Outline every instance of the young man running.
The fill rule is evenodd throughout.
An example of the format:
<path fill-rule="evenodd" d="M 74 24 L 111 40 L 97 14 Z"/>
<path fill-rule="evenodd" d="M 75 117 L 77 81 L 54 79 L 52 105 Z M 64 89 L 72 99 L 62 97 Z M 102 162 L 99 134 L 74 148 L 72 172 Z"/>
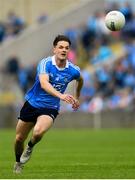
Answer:
<path fill-rule="evenodd" d="M 54 39 L 53 46 L 53 50 L 54 56 L 49 57 L 42 59 L 39 63 L 37 67 L 37 74 L 34 85 L 26 94 L 25 99 L 26 101 L 23 106 L 20 112 L 20 116 L 16 128 L 15 149 L 14 147 L 16 160 L 14 167 L 14 173 L 21 173 L 23 165 L 30 159 L 34 146 L 41 140 L 43 136 L 46 132 L 53 124 L 54 120 L 57 116 L 60 108 L 60 100 L 64 101 L 69 104 L 71 104 L 73 109 L 79 109 L 79 98 L 81 89 L 83 84 L 83 80 L 80 74 L 80 69 L 67 60 L 67 56 L 70 48 L 71 43 L 67 36 L 59 35 Z M 64 94 L 67 84 L 73 80 L 77 80 L 76 92 L 75 97 L 69 94 Z M 32 136 L 24 151 L 24 142 L 33 127 Z"/>

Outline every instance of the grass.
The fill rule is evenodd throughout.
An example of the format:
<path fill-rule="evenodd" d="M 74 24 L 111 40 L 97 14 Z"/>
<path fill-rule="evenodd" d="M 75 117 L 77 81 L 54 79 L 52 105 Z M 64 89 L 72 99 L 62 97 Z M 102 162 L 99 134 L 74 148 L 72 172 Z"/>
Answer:
<path fill-rule="evenodd" d="M 69 179 L 103 179 L 101 178 L 110 179 L 135 179 L 135 129 L 124 129 L 94 130 L 89 129 L 77 130 L 51 129 L 44 137 L 42 140 L 35 148 L 31 159 L 25 166 L 22 174 L 18 175 L 13 175 L 12 168 L 14 163 L 14 159 L 13 144 L 15 134 L 15 130 L 1 130 L 0 133 L 1 140 L 0 141 L 0 178 L 5 179 Z"/>

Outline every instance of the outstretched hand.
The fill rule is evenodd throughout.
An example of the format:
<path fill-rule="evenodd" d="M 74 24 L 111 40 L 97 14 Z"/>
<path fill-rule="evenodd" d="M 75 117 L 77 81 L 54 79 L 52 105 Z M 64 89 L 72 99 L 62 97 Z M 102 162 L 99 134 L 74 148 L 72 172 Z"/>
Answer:
<path fill-rule="evenodd" d="M 72 95 L 68 94 L 62 94 L 60 98 L 62 100 L 69 104 L 74 104 L 75 103 L 75 99 Z"/>
<path fill-rule="evenodd" d="M 71 104 L 73 109 L 76 110 L 79 108 L 80 104 L 79 100 L 74 98 L 72 95 L 68 94 L 62 94 L 60 99 L 64 101 L 69 104 Z"/>
<path fill-rule="evenodd" d="M 76 110 L 79 108 L 80 104 L 79 100 L 76 99 L 74 103 L 73 102 L 72 107 L 75 111 Z"/>

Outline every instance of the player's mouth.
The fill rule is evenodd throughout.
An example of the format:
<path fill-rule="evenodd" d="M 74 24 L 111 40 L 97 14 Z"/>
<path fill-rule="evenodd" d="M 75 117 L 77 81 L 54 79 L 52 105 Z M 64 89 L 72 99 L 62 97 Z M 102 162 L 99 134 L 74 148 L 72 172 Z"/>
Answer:
<path fill-rule="evenodd" d="M 66 56 L 66 53 L 63 53 L 60 55 L 65 56 Z"/>
<path fill-rule="evenodd" d="M 61 56 L 62 59 L 64 59 L 68 56 L 67 55 L 66 53 L 62 53 Z"/>

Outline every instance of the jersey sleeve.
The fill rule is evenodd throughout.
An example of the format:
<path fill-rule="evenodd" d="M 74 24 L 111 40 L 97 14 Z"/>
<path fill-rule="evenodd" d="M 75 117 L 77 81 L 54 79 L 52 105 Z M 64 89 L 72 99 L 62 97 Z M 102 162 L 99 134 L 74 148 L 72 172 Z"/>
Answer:
<path fill-rule="evenodd" d="M 74 75 L 74 79 L 79 79 L 80 77 L 80 68 L 77 66 L 75 66 Z"/>
<path fill-rule="evenodd" d="M 49 74 L 49 64 L 47 60 L 41 60 L 41 61 L 38 65 L 37 70 L 38 74 Z"/>

